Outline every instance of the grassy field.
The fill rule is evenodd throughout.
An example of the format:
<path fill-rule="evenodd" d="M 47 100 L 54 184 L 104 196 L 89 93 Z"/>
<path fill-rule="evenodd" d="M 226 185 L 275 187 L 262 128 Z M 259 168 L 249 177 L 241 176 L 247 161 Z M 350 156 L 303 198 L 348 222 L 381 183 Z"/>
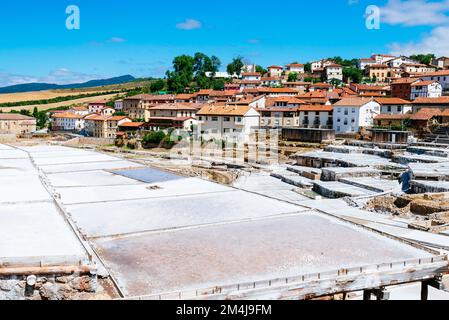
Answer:
<path fill-rule="evenodd" d="M 102 95 L 86 98 L 72 100 L 55 103 L 36 105 L 22 106 L 4 107 L 0 109 L 4 112 L 9 112 L 13 110 L 19 111 L 22 110 L 26 110 L 33 111 L 34 107 L 37 107 L 39 111 L 75 105 L 79 105 L 106 99 L 107 100 L 111 99 L 117 96 L 117 94 L 110 94 L 106 95 Z M 29 100 L 35 100 L 34 98 Z"/>
<path fill-rule="evenodd" d="M 83 94 L 95 93 L 97 91 L 85 91 L 87 92 L 65 90 L 60 92 L 54 91 L 46 91 L 26 92 L 22 93 L 4 94 L 0 94 L 0 103 L 15 102 L 27 101 L 38 100 L 45 100 L 54 98 L 74 95 Z"/>
<path fill-rule="evenodd" d="M 20 93 L 4 94 L 0 94 L 0 103 L 17 102 L 28 101 L 41 100 L 45 100 L 60 97 L 70 96 L 84 94 L 92 94 L 97 92 L 116 91 L 133 89 L 133 88 L 149 86 L 150 81 L 140 81 L 136 82 L 133 82 L 121 84 L 105 86 L 77 89 L 51 90 L 43 91 L 37 91 Z"/>

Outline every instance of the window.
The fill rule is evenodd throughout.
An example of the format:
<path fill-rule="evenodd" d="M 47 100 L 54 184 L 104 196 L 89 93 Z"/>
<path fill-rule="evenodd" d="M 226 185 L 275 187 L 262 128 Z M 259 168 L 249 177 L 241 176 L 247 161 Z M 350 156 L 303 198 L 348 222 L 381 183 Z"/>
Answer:
<path fill-rule="evenodd" d="M 356 113 L 356 109 L 354 108 L 352 108 L 352 113 Z"/>
<path fill-rule="evenodd" d="M 387 108 L 387 112 L 391 112 L 392 108 L 391 110 L 391 106 L 388 106 Z"/>
<path fill-rule="evenodd" d="M 237 117 L 236 120 L 236 122 L 240 122 L 238 123 L 242 122 L 242 118 L 241 117 Z"/>
<path fill-rule="evenodd" d="M 341 119 L 339 118 L 337 118 L 337 122 L 341 122 Z"/>
<path fill-rule="evenodd" d="M 214 121 L 218 121 L 218 117 L 212 117 L 212 119 L 210 120 Z"/>
<path fill-rule="evenodd" d="M 224 122 L 230 122 L 230 117 L 224 117 Z"/>
<path fill-rule="evenodd" d="M 200 115 L 199 117 L 199 121 L 202 121 L 202 117 Z"/>

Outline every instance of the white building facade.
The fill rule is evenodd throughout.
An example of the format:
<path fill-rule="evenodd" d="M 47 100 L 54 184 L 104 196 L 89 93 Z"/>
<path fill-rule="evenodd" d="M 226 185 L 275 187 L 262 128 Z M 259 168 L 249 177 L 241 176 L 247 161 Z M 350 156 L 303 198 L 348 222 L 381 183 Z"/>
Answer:
<path fill-rule="evenodd" d="M 364 98 L 345 98 L 334 104 L 333 127 L 337 133 L 359 133 L 362 128 L 372 127 L 375 116 L 380 115 L 380 104 L 372 99 Z"/>
<path fill-rule="evenodd" d="M 411 86 L 411 95 L 410 99 L 413 100 L 420 97 L 435 98 L 441 97 L 443 91 L 442 86 L 439 82 L 435 81 L 421 81 L 419 82 L 413 83 Z"/>

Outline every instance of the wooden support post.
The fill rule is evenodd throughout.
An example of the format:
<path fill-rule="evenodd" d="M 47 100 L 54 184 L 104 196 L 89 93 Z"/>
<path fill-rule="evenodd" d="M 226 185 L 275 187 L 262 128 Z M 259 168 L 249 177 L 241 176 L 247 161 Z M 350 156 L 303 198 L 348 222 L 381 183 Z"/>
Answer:
<path fill-rule="evenodd" d="M 428 300 L 428 282 L 426 281 L 422 281 L 421 284 L 421 300 L 424 301 Z"/>
<path fill-rule="evenodd" d="M 372 294 L 371 290 L 364 290 L 363 293 L 363 300 L 371 300 L 371 294 Z"/>
<path fill-rule="evenodd" d="M 390 293 L 384 288 L 380 288 L 378 289 L 373 289 L 372 292 L 375 295 L 377 300 L 389 300 L 390 296 Z"/>

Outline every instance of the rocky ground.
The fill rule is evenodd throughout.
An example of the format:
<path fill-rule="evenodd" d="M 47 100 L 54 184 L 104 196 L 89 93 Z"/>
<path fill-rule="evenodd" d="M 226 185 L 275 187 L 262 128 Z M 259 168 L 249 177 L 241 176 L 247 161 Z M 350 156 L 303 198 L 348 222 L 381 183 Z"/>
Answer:
<path fill-rule="evenodd" d="M 442 193 L 438 194 L 427 194 L 409 195 L 376 197 L 367 202 L 364 208 L 365 210 L 407 218 L 411 218 L 414 222 L 410 223 L 409 227 L 437 233 L 449 229 L 449 193 Z"/>
<path fill-rule="evenodd" d="M 91 300 L 108 300 L 118 297 L 113 285 L 108 279 L 98 279 L 87 276 L 73 275 L 67 276 L 40 276 L 36 278 L 35 285 L 31 286 L 27 285 L 27 277 L 11 277 L 0 279 L 0 300 Z"/>

